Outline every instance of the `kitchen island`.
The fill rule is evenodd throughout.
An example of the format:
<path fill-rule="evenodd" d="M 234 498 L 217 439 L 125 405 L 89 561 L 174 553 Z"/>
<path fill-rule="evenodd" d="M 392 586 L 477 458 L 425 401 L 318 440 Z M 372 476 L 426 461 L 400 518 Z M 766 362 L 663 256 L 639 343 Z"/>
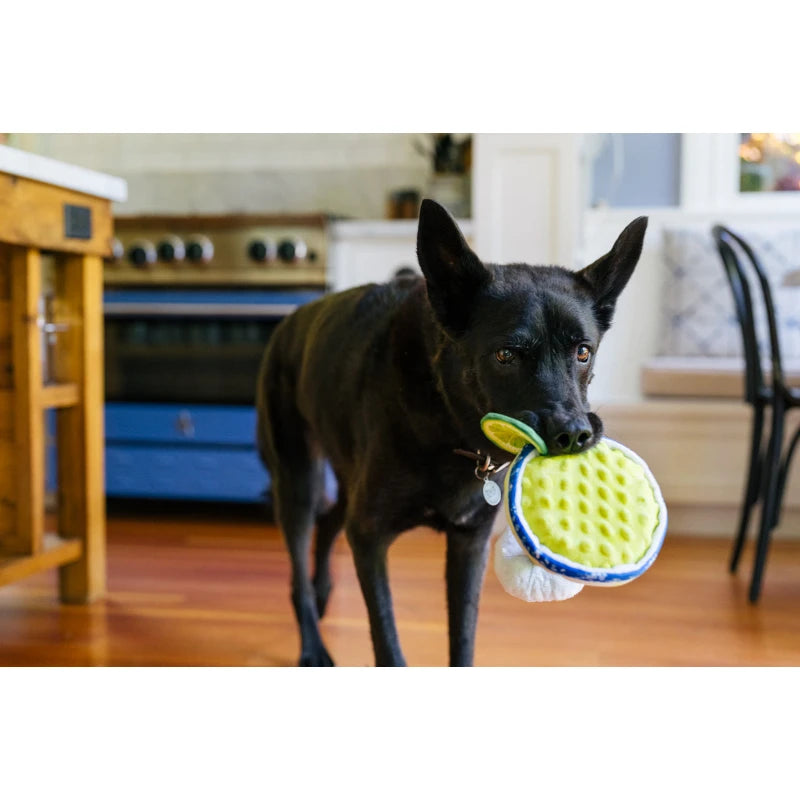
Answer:
<path fill-rule="evenodd" d="M 0 587 L 45 569 L 59 568 L 60 596 L 64 602 L 89 602 L 105 592 L 105 520 L 103 468 L 103 365 L 102 258 L 110 255 L 112 235 L 111 201 L 125 201 L 127 184 L 119 179 L 0 145 Z M 44 502 L 45 480 L 45 411 L 55 409 L 58 464 L 57 531 L 46 531 Z M 53 255 L 55 267 L 55 289 L 51 318 L 46 320 L 42 284 L 42 252 Z M 49 382 L 43 374 L 43 337 L 48 331 L 59 331 Z"/>

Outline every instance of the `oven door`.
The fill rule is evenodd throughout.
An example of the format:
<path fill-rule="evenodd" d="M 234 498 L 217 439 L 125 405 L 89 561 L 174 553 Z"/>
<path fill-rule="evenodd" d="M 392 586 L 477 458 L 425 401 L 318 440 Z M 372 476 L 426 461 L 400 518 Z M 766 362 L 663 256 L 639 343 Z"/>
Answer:
<path fill-rule="evenodd" d="M 265 347 L 275 326 L 296 308 L 323 295 L 320 291 L 121 289 L 105 290 L 106 482 L 108 496 L 241 501 L 259 501 L 269 484 L 269 477 L 258 459 L 255 441 L 256 413 L 254 407 L 257 377 Z"/>
<path fill-rule="evenodd" d="M 276 325 L 299 306 L 319 297 L 322 293 L 311 291 L 277 291 L 147 290 L 122 289 L 105 291 L 105 375 L 107 400 L 130 402 L 164 402 L 253 405 L 255 395 L 256 377 L 265 346 Z"/>

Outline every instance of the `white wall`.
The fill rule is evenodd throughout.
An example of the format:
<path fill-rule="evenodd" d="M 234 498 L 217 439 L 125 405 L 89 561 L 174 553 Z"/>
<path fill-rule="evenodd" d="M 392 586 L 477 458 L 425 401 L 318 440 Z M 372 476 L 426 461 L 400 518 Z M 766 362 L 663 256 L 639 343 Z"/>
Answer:
<path fill-rule="evenodd" d="M 640 378 L 641 365 L 656 352 L 659 323 L 659 294 L 663 285 L 664 269 L 660 246 L 663 214 L 655 212 L 648 215 L 650 219 L 640 262 L 618 302 L 613 324 L 600 346 L 595 365 L 595 374 L 589 390 L 590 401 L 595 408 L 607 403 L 638 401 L 641 397 Z M 590 211 L 585 214 L 579 258 L 580 266 L 588 265 L 607 252 L 626 225 L 642 213 L 627 209 L 623 211 Z"/>

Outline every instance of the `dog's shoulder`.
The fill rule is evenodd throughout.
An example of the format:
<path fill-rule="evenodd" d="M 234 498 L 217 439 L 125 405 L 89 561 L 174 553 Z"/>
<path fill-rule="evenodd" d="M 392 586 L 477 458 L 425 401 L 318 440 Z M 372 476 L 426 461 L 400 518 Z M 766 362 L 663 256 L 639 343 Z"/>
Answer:
<path fill-rule="evenodd" d="M 424 296 L 425 281 L 421 276 L 413 275 L 401 275 L 388 282 L 376 284 L 372 284 L 362 287 L 363 292 L 354 310 L 357 315 L 381 316 L 400 307 L 409 296 L 418 296 L 421 300 Z"/>

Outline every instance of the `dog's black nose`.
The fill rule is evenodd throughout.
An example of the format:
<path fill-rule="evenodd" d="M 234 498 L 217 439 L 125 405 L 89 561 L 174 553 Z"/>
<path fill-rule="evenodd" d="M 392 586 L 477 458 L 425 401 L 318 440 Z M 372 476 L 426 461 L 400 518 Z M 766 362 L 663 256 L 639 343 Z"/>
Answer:
<path fill-rule="evenodd" d="M 548 428 L 546 440 L 549 454 L 553 455 L 578 453 L 588 448 L 592 440 L 594 430 L 586 417 L 579 417 L 563 421 L 556 421 L 546 426 Z"/>

